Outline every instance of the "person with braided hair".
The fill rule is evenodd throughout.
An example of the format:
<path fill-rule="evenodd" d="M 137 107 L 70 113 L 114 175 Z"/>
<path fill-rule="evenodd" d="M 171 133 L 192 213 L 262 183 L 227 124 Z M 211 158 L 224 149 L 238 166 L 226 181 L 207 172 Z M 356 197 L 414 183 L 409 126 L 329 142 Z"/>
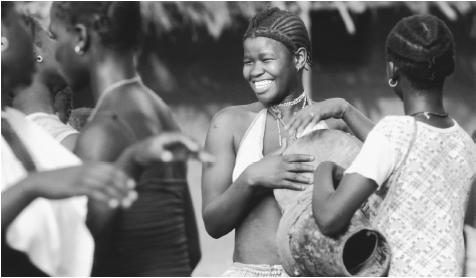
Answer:
<path fill-rule="evenodd" d="M 36 67 L 32 82 L 28 87 L 15 91 L 12 102 L 12 106 L 26 114 L 28 119 L 34 122 L 45 130 L 69 150 L 72 151 L 78 136 L 78 131 L 61 120 L 55 105 L 55 98 L 59 93 L 68 89 L 66 83 L 57 70 L 57 66 L 52 51 L 52 42 L 48 37 L 46 31 L 35 18 L 26 15 L 25 21 L 28 25 L 34 44 Z"/>
<path fill-rule="evenodd" d="M 219 238 L 235 230 L 234 264 L 222 275 L 227 276 L 286 276 L 277 253 L 276 232 L 281 216 L 281 209 L 273 194 L 273 189 L 288 189 L 302 191 L 313 182 L 301 173 L 312 173 L 313 167 L 305 163 L 315 159 L 307 154 L 281 155 L 286 146 L 297 138 L 314 130 L 327 128 L 327 124 L 323 122 L 316 123 L 297 135 L 287 132 L 284 127 L 293 114 L 308 106 L 311 102 L 308 96 L 309 92 L 304 92 L 302 78 L 304 70 L 311 65 L 311 45 L 308 32 L 302 20 L 292 13 L 274 7 L 260 12 L 251 19 L 243 38 L 243 75 L 253 91 L 258 101 L 250 104 L 229 107 L 217 113 L 213 118 L 206 139 L 205 148 L 217 158 L 216 163 L 203 166 L 202 179 L 203 218 L 207 232 L 214 238 Z"/>
<path fill-rule="evenodd" d="M 51 9 L 50 34 L 55 43 L 55 57 L 66 80 L 75 94 L 91 92 L 96 104 L 79 136 L 74 152 L 84 160 L 111 162 L 115 160 L 125 148 L 144 138 L 154 135 L 162 139 L 161 144 L 176 151 L 164 152 L 164 159 L 136 173 L 138 200 L 127 210 L 113 209 L 93 200 L 89 200 L 88 223 L 96 243 L 95 259 L 92 276 L 190 276 L 201 257 L 194 211 L 186 178 L 186 165 L 184 161 L 189 157 L 195 157 L 203 161 L 208 159 L 196 144 L 193 152 L 176 137 L 191 139 L 180 133 L 180 129 L 164 101 L 142 83 L 135 66 L 137 53 L 141 43 L 142 29 L 140 2 L 112 2 L 92 1 L 87 2 L 54 2 Z"/>
<path fill-rule="evenodd" d="M 446 111 L 442 102 L 444 80 L 454 72 L 454 40 L 450 30 L 442 20 L 430 15 L 416 15 L 401 19 L 388 34 L 385 44 L 388 84 L 403 102 L 405 116 L 388 116 L 380 121 L 370 130 L 354 126 L 356 134 L 361 134 L 365 141 L 359 153 L 349 168 L 342 174 L 343 169 L 330 162 L 322 162 L 314 172 L 313 215 L 322 233 L 332 237 L 346 229 L 352 216 L 359 209 L 368 216 L 372 225 L 386 236 L 392 253 L 389 276 L 462 276 L 465 252 L 463 236 L 464 217 L 471 185 L 476 176 L 476 147 L 470 137 Z M 355 109 L 341 100 L 334 99 L 313 105 L 297 114 L 290 124 L 291 129 L 302 129 L 303 125 L 331 117 L 342 118 L 347 121 L 353 121 L 353 116 L 347 112 Z"/>

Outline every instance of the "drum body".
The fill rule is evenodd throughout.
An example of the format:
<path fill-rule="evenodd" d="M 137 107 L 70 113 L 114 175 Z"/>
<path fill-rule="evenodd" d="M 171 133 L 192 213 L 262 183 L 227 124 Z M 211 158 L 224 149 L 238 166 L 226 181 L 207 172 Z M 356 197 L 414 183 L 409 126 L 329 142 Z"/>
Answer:
<path fill-rule="evenodd" d="M 384 276 L 388 271 L 390 260 L 390 249 L 383 235 L 371 227 L 367 218 L 358 210 L 353 217 L 349 226 L 345 232 L 332 238 L 325 236 L 321 233 L 313 216 L 312 207 L 312 200 L 313 186 L 303 191 L 275 190 L 274 194 L 283 212 L 277 232 L 277 245 L 282 264 L 287 273 L 292 276 Z M 344 168 L 348 167 L 360 150 L 361 142 L 354 137 L 343 132 L 335 130 L 318 130 L 299 139 L 285 151 L 285 154 L 298 153 L 304 153 L 313 155 L 317 158 L 311 164 L 316 167 L 321 161 L 332 161 Z"/>

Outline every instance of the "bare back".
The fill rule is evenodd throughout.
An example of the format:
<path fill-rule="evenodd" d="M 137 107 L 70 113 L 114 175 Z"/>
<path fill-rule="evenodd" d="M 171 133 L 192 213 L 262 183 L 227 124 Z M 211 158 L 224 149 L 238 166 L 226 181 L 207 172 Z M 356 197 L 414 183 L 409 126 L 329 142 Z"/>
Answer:
<path fill-rule="evenodd" d="M 180 161 L 176 163 L 158 163 L 145 168 L 138 180 L 137 190 L 139 194 L 138 200 L 127 210 L 120 211 L 108 209 L 103 203 L 89 201 L 88 225 L 93 233 L 97 245 L 92 275 L 107 276 L 189 276 L 200 257 L 198 235 L 191 198 L 186 179 L 186 165 Z M 79 136 L 76 152 L 84 159 L 114 162 L 125 148 L 137 141 L 165 131 L 175 131 L 179 129 L 169 109 L 161 99 L 143 86 L 135 84 L 118 88 L 103 100 L 96 113 Z M 162 258 L 158 263 L 156 257 Z"/>

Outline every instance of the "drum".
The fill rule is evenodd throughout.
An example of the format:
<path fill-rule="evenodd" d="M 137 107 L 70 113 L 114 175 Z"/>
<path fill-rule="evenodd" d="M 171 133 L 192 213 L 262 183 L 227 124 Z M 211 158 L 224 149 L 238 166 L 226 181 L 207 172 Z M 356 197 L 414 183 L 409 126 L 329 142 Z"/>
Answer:
<path fill-rule="evenodd" d="M 384 236 L 379 232 L 370 226 L 369 220 L 359 209 L 354 215 L 349 226 L 346 231 L 332 238 L 325 236 L 320 232 L 312 213 L 312 199 L 313 185 L 303 191 L 296 191 L 279 189 L 273 192 L 283 212 L 277 232 L 277 241 L 278 251 L 283 267 L 290 276 L 383 276 L 387 274 L 390 263 L 390 249 Z M 298 153 L 312 154 L 317 158 L 311 164 L 316 167 L 321 161 L 332 161 L 344 168 L 348 167 L 360 150 L 361 142 L 353 136 L 337 130 L 318 130 L 300 138 L 286 149 L 285 154 Z"/>

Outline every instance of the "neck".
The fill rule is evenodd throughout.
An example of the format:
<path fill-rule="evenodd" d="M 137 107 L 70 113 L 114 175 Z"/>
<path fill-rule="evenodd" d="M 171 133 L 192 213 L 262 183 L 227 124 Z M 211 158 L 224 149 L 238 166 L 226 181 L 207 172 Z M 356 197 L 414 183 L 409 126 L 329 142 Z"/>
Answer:
<path fill-rule="evenodd" d="M 12 106 L 26 114 L 41 112 L 50 114 L 54 114 L 53 99 L 51 93 L 49 89 L 40 79 L 38 74 L 35 74 L 32 83 L 29 87 L 18 90 L 14 95 Z"/>
<path fill-rule="evenodd" d="M 445 111 L 443 104 L 442 97 L 442 89 L 421 90 L 411 89 L 404 93 L 404 111 L 406 115 L 408 115 L 419 112 L 430 112 L 443 114 Z"/>
<path fill-rule="evenodd" d="M 306 99 L 302 99 L 301 101 L 293 105 L 287 106 L 279 106 L 278 108 L 282 111 L 283 115 L 283 117 L 287 119 L 291 117 L 295 112 L 300 111 L 305 100 Z M 304 91 L 304 89 L 301 81 L 298 86 L 294 89 L 292 93 L 286 96 L 280 103 L 276 104 L 277 105 L 283 104 L 286 103 L 291 102 L 302 95 Z"/>
<path fill-rule="evenodd" d="M 132 51 L 122 52 L 117 52 L 109 51 L 111 52 L 105 53 L 95 66 L 92 72 L 92 90 L 94 99 L 96 103 L 100 96 L 108 86 L 122 80 L 132 78 L 138 75 L 135 67 L 134 54 Z"/>

